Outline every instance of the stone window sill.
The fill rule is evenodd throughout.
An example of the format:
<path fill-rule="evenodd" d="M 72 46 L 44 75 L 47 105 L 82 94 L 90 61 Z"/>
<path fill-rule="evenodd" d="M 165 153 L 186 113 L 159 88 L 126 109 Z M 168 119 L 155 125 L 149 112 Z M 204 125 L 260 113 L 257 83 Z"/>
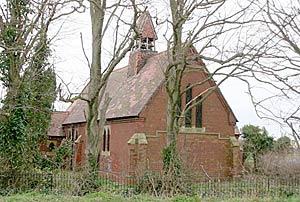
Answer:
<path fill-rule="evenodd" d="M 104 156 L 110 156 L 110 151 L 101 151 L 101 155 Z"/>
<path fill-rule="evenodd" d="M 205 133 L 205 127 L 199 128 L 192 127 L 190 128 L 182 127 L 179 129 L 179 133 L 184 133 L 188 134 L 191 133 L 189 134 Z"/>

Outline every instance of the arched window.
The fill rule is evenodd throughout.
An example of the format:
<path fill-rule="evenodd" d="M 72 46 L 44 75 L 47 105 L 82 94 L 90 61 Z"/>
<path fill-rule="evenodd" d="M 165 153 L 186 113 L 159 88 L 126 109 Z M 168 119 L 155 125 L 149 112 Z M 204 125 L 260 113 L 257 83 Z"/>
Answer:
<path fill-rule="evenodd" d="M 106 148 L 107 150 L 105 151 L 110 151 L 110 130 L 108 127 L 107 134 L 107 143 Z"/>
<path fill-rule="evenodd" d="M 110 151 L 110 128 L 109 126 L 105 126 L 103 134 L 103 140 L 102 147 L 102 151 L 106 151 L 104 152 Z"/>
<path fill-rule="evenodd" d="M 182 108 L 181 110 L 182 104 L 181 98 L 182 100 L 182 98 L 181 95 L 177 103 L 177 116 L 180 117 L 181 116 Z"/>
<path fill-rule="evenodd" d="M 76 141 L 79 136 L 78 133 L 78 128 L 76 128 L 75 131 L 74 141 Z"/>
<path fill-rule="evenodd" d="M 71 139 L 72 139 L 72 128 L 69 128 L 68 131 L 68 137 L 66 138 Z"/>
<path fill-rule="evenodd" d="M 55 145 L 52 141 L 49 145 L 49 151 L 51 152 L 55 149 Z"/>
<path fill-rule="evenodd" d="M 186 108 L 187 108 L 193 103 L 189 103 L 192 99 L 192 88 L 188 88 L 190 87 L 190 84 L 188 84 L 186 88 L 187 89 L 186 92 L 186 106 L 187 104 Z M 192 111 L 193 110 L 189 109 L 186 114 L 185 117 L 185 127 L 191 127 L 192 123 Z"/>
<path fill-rule="evenodd" d="M 103 146 L 102 151 L 106 151 L 106 131 L 104 128 L 103 139 Z"/>
<path fill-rule="evenodd" d="M 196 126 L 197 128 L 201 128 L 202 126 L 202 103 L 198 103 L 200 104 L 197 104 L 196 109 Z M 203 98 L 201 96 L 196 99 L 196 103 L 201 102 L 199 101 Z"/>

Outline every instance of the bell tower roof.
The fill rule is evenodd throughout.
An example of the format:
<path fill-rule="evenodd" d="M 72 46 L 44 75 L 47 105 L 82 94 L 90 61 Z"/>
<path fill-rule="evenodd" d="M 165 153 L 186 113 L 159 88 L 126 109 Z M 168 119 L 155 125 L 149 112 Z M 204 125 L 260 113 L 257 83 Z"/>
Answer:
<path fill-rule="evenodd" d="M 148 11 L 144 11 L 140 16 L 138 19 L 136 27 L 137 27 L 137 31 L 139 32 L 139 36 L 135 41 L 135 43 L 132 49 L 134 51 L 156 51 L 155 48 L 155 41 L 157 38 L 157 36 L 152 22 L 151 17 Z"/>
<path fill-rule="evenodd" d="M 151 16 L 148 11 L 146 11 L 142 13 L 137 22 L 137 29 L 139 32 L 141 38 L 147 38 L 155 40 L 157 40 L 157 35 L 155 31 L 155 29 L 153 23 L 151 19 Z"/>

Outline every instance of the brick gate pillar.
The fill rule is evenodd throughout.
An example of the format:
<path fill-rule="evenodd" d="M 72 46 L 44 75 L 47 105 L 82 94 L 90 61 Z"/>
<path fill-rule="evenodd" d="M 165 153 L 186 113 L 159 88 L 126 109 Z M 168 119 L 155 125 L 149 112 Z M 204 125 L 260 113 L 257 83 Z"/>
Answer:
<path fill-rule="evenodd" d="M 232 152 L 232 176 L 235 177 L 239 176 L 241 174 L 242 170 L 242 160 L 241 156 L 242 154 L 240 146 L 237 139 L 234 137 L 230 137 L 231 148 Z"/>
<path fill-rule="evenodd" d="M 130 139 L 128 142 L 129 150 L 129 174 L 132 175 L 138 175 L 142 173 L 143 173 L 146 168 L 147 147 L 148 144 L 146 136 L 144 133 L 135 133 Z"/>

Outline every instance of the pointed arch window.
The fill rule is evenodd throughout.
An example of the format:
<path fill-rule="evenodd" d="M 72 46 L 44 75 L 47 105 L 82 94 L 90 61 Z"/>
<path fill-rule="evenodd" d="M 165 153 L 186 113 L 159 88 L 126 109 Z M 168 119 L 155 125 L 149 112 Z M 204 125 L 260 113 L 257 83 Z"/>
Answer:
<path fill-rule="evenodd" d="M 182 100 L 181 102 L 182 97 L 180 96 L 179 100 L 178 98 L 177 107 L 177 113 L 178 119 L 181 115 L 182 109 L 181 110 L 182 106 Z"/>
<path fill-rule="evenodd" d="M 106 152 L 110 151 L 110 128 L 109 126 L 105 126 L 104 129 L 103 136 L 102 151 Z"/>
<path fill-rule="evenodd" d="M 106 147 L 106 131 L 104 128 L 103 136 L 102 149 L 102 151 L 105 151 Z"/>
<path fill-rule="evenodd" d="M 191 103 L 189 103 L 192 99 L 192 88 L 188 88 L 190 87 L 190 84 L 188 84 L 186 88 L 187 89 L 186 92 L 186 106 L 187 104 L 186 108 L 190 107 Z M 185 117 L 185 127 L 191 127 L 192 123 L 192 111 L 193 110 L 189 109 L 186 114 Z"/>
<path fill-rule="evenodd" d="M 201 128 L 202 126 L 202 102 L 198 104 L 197 103 L 196 110 L 196 126 L 197 128 Z M 199 101 L 203 98 L 200 96 L 196 99 L 196 103 L 201 102 Z"/>
<path fill-rule="evenodd" d="M 55 147 L 55 144 L 52 142 L 50 142 L 49 146 L 49 150 L 50 152 L 54 151 Z"/>

